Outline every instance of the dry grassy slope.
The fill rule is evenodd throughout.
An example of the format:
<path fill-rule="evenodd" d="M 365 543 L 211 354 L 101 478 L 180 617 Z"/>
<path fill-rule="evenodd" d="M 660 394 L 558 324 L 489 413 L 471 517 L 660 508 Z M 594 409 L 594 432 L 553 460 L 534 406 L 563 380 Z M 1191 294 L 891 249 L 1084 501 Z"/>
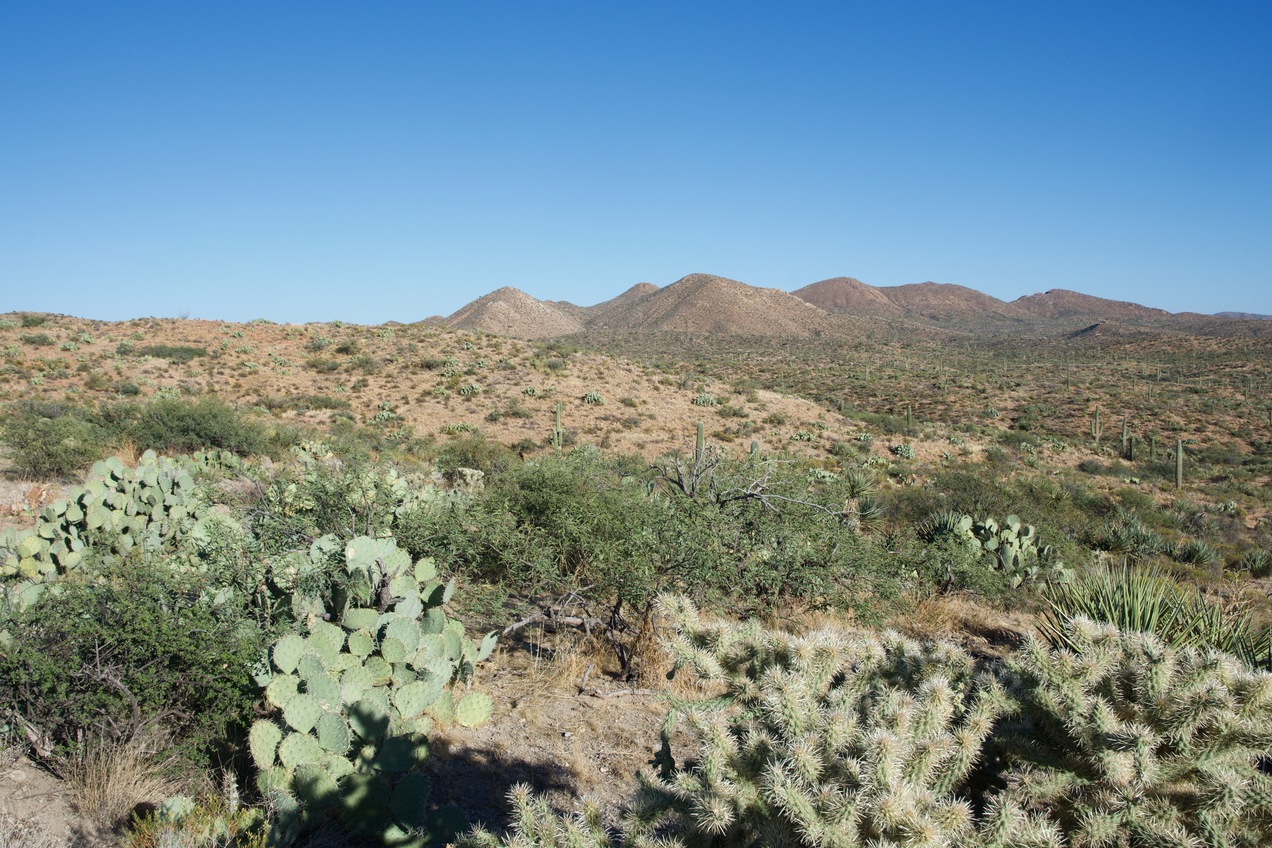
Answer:
<path fill-rule="evenodd" d="M 879 288 L 880 292 L 903 310 L 906 314 L 940 322 L 963 319 L 995 320 L 1000 323 L 1007 322 L 1023 323 L 1024 318 L 1018 310 L 998 299 L 972 289 L 960 285 L 925 282 L 923 283 Z"/>
<path fill-rule="evenodd" d="M 793 295 L 830 313 L 863 316 L 875 316 L 892 317 L 902 314 L 901 308 L 890 300 L 877 288 L 850 277 L 838 277 L 818 282 L 793 291 Z"/>
<path fill-rule="evenodd" d="M 1104 320 L 1149 321 L 1170 316 L 1166 311 L 1129 302 L 1111 300 L 1062 289 L 1052 289 L 1045 292 L 1021 297 L 1008 304 L 1020 311 L 1043 318 L 1057 318 L 1092 317 Z"/>
<path fill-rule="evenodd" d="M 622 309 L 660 290 L 658 286 L 647 282 L 641 282 L 631 287 L 618 296 L 590 307 L 580 307 L 581 311 L 591 319 L 601 317 Z"/>
<path fill-rule="evenodd" d="M 340 411 L 287 411 L 279 401 L 313 394 L 348 403 L 355 418 L 363 424 L 388 407 L 398 418 L 381 424 L 388 429 L 409 426 L 417 436 L 439 435 L 443 427 L 466 424 L 507 445 L 529 439 L 542 445 L 550 436 L 557 401 L 564 404 L 563 423 L 578 442 L 649 456 L 691 445 L 697 422 L 703 421 L 715 442 L 736 442 L 737 450 L 746 450 L 754 437 L 769 451 L 780 448 L 812 454 L 821 448 L 790 440 L 798 429 L 849 433 L 854 426 L 810 402 L 765 391 L 737 393 L 722 381 L 693 380 L 598 354 L 576 353 L 562 356 L 524 341 L 417 325 L 390 329 L 338 324 L 278 325 L 153 318 L 111 323 L 57 316 L 38 329 L 0 329 L 6 365 L 0 379 L 0 401 L 32 397 L 62 400 L 115 400 L 119 385 L 134 383 L 145 397 L 160 391 L 216 395 L 235 403 L 274 406 L 279 421 L 323 426 Z M 208 355 L 180 365 L 161 358 L 116 354 L 121 343 L 135 346 L 176 345 L 207 348 Z M 701 391 L 746 410 L 747 418 L 722 418 L 715 409 L 692 403 Z M 37 332 L 51 336 L 54 345 L 34 348 L 20 337 Z M 756 425 L 755 435 L 736 436 L 727 432 L 748 419 Z M 593 390 L 604 396 L 603 405 L 584 404 L 582 397 Z M 336 353 L 342 345 L 353 345 L 354 353 Z M 459 392 L 468 385 L 478 389 L 467 397 Z M 58 350 L 64 342 L 77 345 L 74 351 Z M 486 419 L 495 412 L 504 413 L 497 422 Z M 74 341 L 86 333 L 92 342 Z M 314 366 L 336 368 L 324 374 Z M 766 416 L 781 424 L 764 424 Z"/>

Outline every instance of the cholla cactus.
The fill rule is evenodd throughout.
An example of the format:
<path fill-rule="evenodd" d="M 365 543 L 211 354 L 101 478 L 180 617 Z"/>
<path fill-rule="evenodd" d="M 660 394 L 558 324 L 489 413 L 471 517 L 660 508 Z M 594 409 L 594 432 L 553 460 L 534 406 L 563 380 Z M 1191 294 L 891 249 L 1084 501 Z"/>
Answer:
<path fill-rule="evenodd" d="M 1165 846 L 1248 848 L 1269 844 L 1272 822 L 1272 675 L 1251 672 L 1227 654 L 1169 649 L 1156 639 L 1079 619 L 1067 625 L 1071 649 L 1052 649 L 1035 640 L 994 674 L 976 675 L 969 655 L 951 644 L 915 642 L 890 632 L 880 635 L 827 629 L 799 637 L 745 625 L 705 623 L 686 600 L 662 602 L 677 631 L 672 645 L 681 668 L 689 667 L 723 693 L 706 701 L 676 704 L 665 731 L 660 777 L 644 777 L 618 829 L 608 832 L 594 815 L 562 819 L 522 789 L 514 797 L 517 826 L 502 842 L 484 831 L 469 837 L 464 848 L 606 848 L 724 848 L 734 846 L 922 848 L 1143 848 Z M 676 716 L 685 719 L 696 746 L 692 760 L 676 762 L 669 743 Z"/>
<path fill-rule="evenodd" d="M 963 792 L 1006 698 L 992 677 L 974 675 L 970 656 L 950 643 L 920 643 L 891 632 L 880 635 L 827 629 L 800 638 L 747 625 L 704 624 L 687 600 L 677 599 L 663 604 L 680 631 L 672 644 L 680 664 L 725 687 L 724 697 L 679 707 L 701 749 L 695 759 L 678 767 L 664 735 L 663 777 L 643 779 L 628 818 L 628 840 L 637 845 L 670 823 L 686 845 L 881 846 L 970 846 L 1061 845 L 1056 829 L 1008 802 L 992 805 L 985 820 L 979 822 Z"/>
<path fill-rule="evenodd" d="M 589 808 L 581 814 L 564 817 L 556 813 L 542 797 L 532 796 L 530 787 L 520 783 L 508 794 L 515 824 L 514 833 L 502 838 L 479 826 L 459 840 L 460 848 L 499 848 L 504 845 L 510 848 L 611 848 L 611 835 L 601 823 L 598 809 Z"/>
<path fill-rule="evenodd" d="M 1009 664 L 1022 707 L 1016 734 L 1004 734 L 1003 752 L 1013 767 L 1006 794 L 1027 808 L 1046 812 L 1068 835 L 1073 846 L 1266 846 L 1272 838 L 1272 779 L 1266 771 L 1272 756 L 1272 674 L 1250 671 L 1232 656 L 1211 651 L 1173 650 L 1152 635 L 1122 632 L 1078 617 L 1064 626 L 1068 649 L 1052 649 L 1034 639 Z"/>

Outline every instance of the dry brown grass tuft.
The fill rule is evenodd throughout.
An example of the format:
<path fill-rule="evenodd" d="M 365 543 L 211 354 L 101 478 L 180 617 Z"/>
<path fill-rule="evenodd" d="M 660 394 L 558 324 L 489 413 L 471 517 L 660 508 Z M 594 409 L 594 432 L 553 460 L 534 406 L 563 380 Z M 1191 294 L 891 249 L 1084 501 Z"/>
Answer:
<path fill-rule="evenodd" d="M 941 639 L 953 641 L 977 655 L 995 657 L 1004 655 L 1020 645 L 1035 628 L 1035 616 L 1027 610 L 1008 611 L 995 607 L 972 595 L 956 593 L 934 596 L 919 602 L 903 616 L 891 622 L 891 626 L 912 637 L 923 639 Z"/>
<path fill-rule="evenodd" d="M 101 826 L 113 826 L 129 818 L 138 805 L 158 803 L 181 789 L 177 781 L 164 773 L 173 763 L 155 748 L 140 742 L 112 742 L 96 740 L 84 744 L 80 750 L 64 758 L 59 765 L 59 770 L 71 794 L 73 806 L 84 817 Z"/>
<path fill-rule="evenodd" d="M 22 745 L 14 738 L 7 734 L 0 734 L 0 776 L 8 771 L 21 759 L 24 750 Z"/>

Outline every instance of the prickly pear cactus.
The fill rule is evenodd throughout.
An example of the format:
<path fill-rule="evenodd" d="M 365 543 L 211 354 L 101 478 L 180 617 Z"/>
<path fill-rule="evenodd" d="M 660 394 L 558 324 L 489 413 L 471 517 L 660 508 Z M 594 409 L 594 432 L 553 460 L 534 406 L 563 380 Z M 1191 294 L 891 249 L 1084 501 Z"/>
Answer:
<path fill-rule="evenodd" d="M 191 534 L 209 515 L 208 507 L 198 498 L 193 474 L 215 467 L 234 467 L 238 458 L 221 451 L 171 458 L 146 451 L 134 469 L 113 458 L 95 463 L 84 486 L 70 492 L 67 498 L 47 506 L 38 514 L 35 529 L 22 531 L 6 530 L 0 537 L 0 580 L 30 583 L 50 582 L 79 566 L 89 545 L 104 551 L 106 559 L 125 556 L 134 551 L 154 552 Z"/>
<path fill-rule="evenodd" d="M 389 538 L 362 537 L 350 540 L 343 550 L 349 590 L 343 608 L 329 612 L 332 621 L 311 614 L 306 633 L 285 634 L 272 646 L 264 696 L 275 715 L 255 722 L 249 733 L 249 749 L 260 772 L 258 784 L 280 813 L 274 829 L 274 841 L 284 845 L 334 809 L 351 828 L 362 835 L 381 838 L 386 845 L 421 846 L 427 841 L 425 809 L 429 784 L 419 770 L 428 756 L 427 734 L 436 721 L 474 726 L 489 719 L 492 703 L 485 693 L 469 692 L 456 701 L 451 689 L 472 676 L 475 665 L 488 657 L 496 644 L 493 632 L 478 645 L 465 638 L 461 623 L 447 617 L 442 607 L 454 592 L 454 584 L 441 584 L 432 559 L 415 562 Z"/>
<path fill-rule="evenodd" d="M 919 529 L 920 536 L 928 541 L 953 540 L 961 542 L 972 549 L 991 556 L 996 567 L 1008 574 L 1013 587 L 1029 582 L 1067 582 L 1071 575 L 1050 546 L 1039 546 L 1037 529 L 1032 525 L 1023 524 L 1017 516 L 1009 514 L 1001 525 L 992 516 L 978 521 L 969 516 L 946 511 L 934 514 Z"/>

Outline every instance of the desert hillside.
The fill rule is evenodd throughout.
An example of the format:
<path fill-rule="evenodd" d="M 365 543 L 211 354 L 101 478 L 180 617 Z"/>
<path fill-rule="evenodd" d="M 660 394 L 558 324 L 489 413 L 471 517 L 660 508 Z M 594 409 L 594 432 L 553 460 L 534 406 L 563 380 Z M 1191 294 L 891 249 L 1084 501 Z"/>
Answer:
<path fill-rule="evenodd" d="M 1111 300 L 1062 289 L 1052 289 L 1045 292 L 1021 297 L 1009 304 L 1031 315 L 1049 318 L 1094 317 L 1135 321 L 1145 321 L 1165 317 L 1171 314 L 1163 310 L 1128 302 Z"/>
<path fill-rule="evenodd" d="M 280 422 L 325 427 L 342 418 L 420 437 L 442 438 L 476 432 L 531 453 L 549 443 L 559 402 L 569 441 L 650 457 L 691 444 L 697 421 L 707 421 L 718 441 L 736 441 L 739 450 L 748 450 L 752 438 L 770 446 L 791 444 L 792 433 L 829 419 L 824 409 L 810 402 L 722 379 L 688 377 L 565 346 L 427 326 L 367 327 L 340 323 L 288 325 L 151 318 L 115 323 L 49 315 L 35 332 L 16 326 L 0 330 L 7 365 L 0 379 L 0 400 L 73 397 L 88 402 L 134 397 L 211 395 L 266 411 Z M 490 317 L 497 305 L 531 300 L 516 290 L 501 290 L 482 313 Z M 725 407 L 737 413 L 733 420 L 718 414 Z M 781 424 L 759 424 L 766 416 Z M 558 331 L 574 326 L 558 321 Z M 734 425 L 752 419 L 747 429 Z"/>
<path fill-rule="evenodd" d="M 549 303 L 538 300 L 515 288 L 505 286 L 467 305 L 454 313 L 445 320 L 446 326 L 462 330 L 478 330 L 504 336 L 530 339 L 566 335 L 583 330 L 583 322 L 566 310 Z"/>

